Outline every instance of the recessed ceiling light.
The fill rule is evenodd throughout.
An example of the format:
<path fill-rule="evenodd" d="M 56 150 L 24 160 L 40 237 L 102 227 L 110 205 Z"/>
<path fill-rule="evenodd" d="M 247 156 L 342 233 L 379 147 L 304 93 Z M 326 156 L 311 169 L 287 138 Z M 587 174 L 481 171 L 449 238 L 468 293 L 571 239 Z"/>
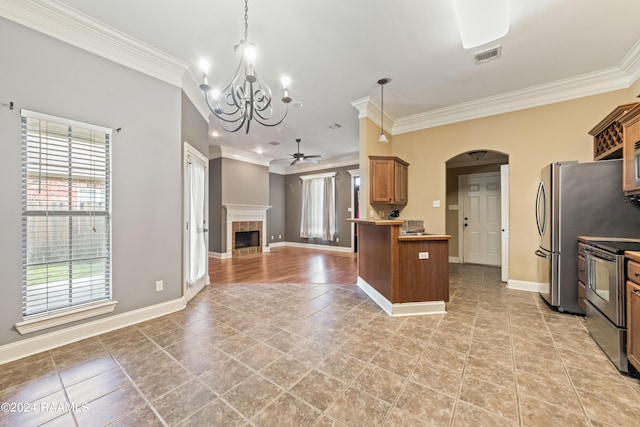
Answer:
<path fill-rule="evenodd" d="M 303 103 L 299 101 L 295 101 L 292 103 L 295 108 L 301 108 L 303 107 Z"/>
<path fill-rule="evenodd" d="M 263 148 L 259 147 L 257 147 L 254 151 L 259 154 L 261 154 L 265 152 L 265 150 Z"/>
<path fill-rule="evenodd" d="M 219 137 L 219 132 L 215 131 L 211 131 L 210 134 L 211 136 L 215 138 Z"/>
<path fill-rule="evenodd" d="M 280 143 L 276 141 L 272 141 L 268 143 L 270 144 L 269 145 L 275 146 L 280 145 Z"/>

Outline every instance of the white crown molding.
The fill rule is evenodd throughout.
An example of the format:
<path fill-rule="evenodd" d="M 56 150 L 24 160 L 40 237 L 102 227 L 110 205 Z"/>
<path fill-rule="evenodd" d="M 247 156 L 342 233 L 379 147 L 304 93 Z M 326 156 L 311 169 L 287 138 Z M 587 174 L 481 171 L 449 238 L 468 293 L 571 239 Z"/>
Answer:
<path fill-rule="evenodd" d="M 271 164 L 268 172 L 283 175 L 289 175 L 324 170 L 359 164 L 359 157 L 358 152 L 350 155 L 344 156 L 338 158 L 322 160 L 320 163 L 311 163 L 301 164 L 299 163 L 295 166 L 290 166 L 289 163 L 279 164 Z"/>
<path fill-rule="evenodd" d="M 381 107 L 374 98 L 368 96 L 351 102 L 351 105 L 359 111 L 358 120 L 367 117 L 378 126 L 380 126 L 381 111 Z M 394 117 L 385 112 L 384 115 L 384 126 L 385 130 L 391 129 L 395 121 Z"/>
<path fill-rule="evenodd" d="M 507 93 L 409 116 L 399 118 L 394 122 L 391 133 L 393 135 L 474 119 L 565 101 L 617 90 L 628 88 L 633 81 L 626 73 L 616 67 L 606 70 L 600 71 Z M 630 64 L 638 65 L 636 60 L 629 59 Z"/>
<path fill-rule="evenodd" d="M 268 167 L 272 159 L 259 154 L 242 150 L 234 147 L 221 145 L 217 145 L 213 146 L 209 146 L 209 160 L 220 158 L 226 158 L 255 164 Z"/>
<path fill-rule="evenodd" d="M 637 80 L 640 78 L 640 39 L 619 64 L 619 68 L 625 72 L 629 77 L 629 86 L 633 84 Z"/>
<path fill-rule="evenodd" d="M 0 0 L 0 16 L 100 56 L 178 87 L 182 86 L 184 73 L 189 68 L 188 64 L 169 55 L 153 47 L 131 37 L 55 0 Z"/>

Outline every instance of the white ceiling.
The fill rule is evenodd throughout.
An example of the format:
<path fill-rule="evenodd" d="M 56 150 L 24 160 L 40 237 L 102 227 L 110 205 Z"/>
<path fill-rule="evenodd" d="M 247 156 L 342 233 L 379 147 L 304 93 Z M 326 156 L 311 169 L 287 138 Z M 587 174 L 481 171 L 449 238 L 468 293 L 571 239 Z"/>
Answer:
<path fill-rule="evenodd" d="M 257 70 L 279 95 L 279 76 L 285 73 L 291 76 L 290 96 L 304 104 L 303 108 L 291 108 L 287 120 L 277 128 L 252 127 L 249 134 L 223 132 L 211 145 L 228 145 L 244 151 L 262 147 L 267 157 L 279 158 L 296 150 L 295 138 L 302 138 L 301 151 L 307 154 L 320 154 L 325 159 L 354 155 L 358 150 L 358 112 L 350 103 L 368 96 L 378 103 L 380 95 L 379 78 L 390 77 L 391 81 L 385 88 L 385 110 L 396 133 L 403 129 L 397 123 L 414 123 L 420 117 L 432 119 L 439 114 L 458 110 L 460 119 L 491 113 L 478 113 L 480 107 L 506 96 L 520 100 L 507 108 L 522 108 L 546 102 L 539 99 L 528 104 L 523 99 L 544 92 L 551 102 L 554 92 L 565 93 L 564 97 L 576 97 L 627 86 L 640 76 L 640 24 L 640 0 L 512 0 L 510 33 L 498 41 L 469 50 L 462 49 L 451 0 L 324 0 L 320 1 L 280 0 L 250 0 L 249 5 L 249 37 L 258 47 Z M 237 58 L 233 49 L 243 36 L 243 0 L 188 0 L 159 2 L 155 0 L 60 0 L 65 4 L 125 34 L 157 49 L 189 65 L 194 75 L 200 78 L 199 60 L 206 57 L 211 64 L 209 78 L 212 86 L 226 84 L 236 70 Z M 474 65 L 474 53 L 502 45 L 502 58 L 480 65 Z M 338 129 L 329 129 L 335 122 L 343 126 Z M 277 147 L 269 145 L 271 141 L 281 142 Z M 212 128 L 220 128 L 217 122 L 212 121 Z"/>

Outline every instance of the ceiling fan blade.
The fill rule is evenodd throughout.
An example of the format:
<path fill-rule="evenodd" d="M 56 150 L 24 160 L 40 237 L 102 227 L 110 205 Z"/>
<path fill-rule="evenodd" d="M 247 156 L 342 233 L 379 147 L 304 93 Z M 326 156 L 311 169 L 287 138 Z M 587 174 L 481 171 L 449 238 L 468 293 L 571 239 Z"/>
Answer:
<path fill-rule="evenodd" d="M 310 159 L 306 158 L 307 159 L 304 159 L 310 163 L 319 163 L 320 160 L 318 159 Z"/>
<path fill-rule="evenodd" d="M 320 155 L 309 155 L 304 157 L 306 158 L 304 159 L 315 158 L 319 158 L 323 157 Z"/>
<path fill-rule="evenodd" d="M 294 159 L 290 164 L 290 166 L 291 166 L 295 165 L 298 161 L 298 159 Z"/>

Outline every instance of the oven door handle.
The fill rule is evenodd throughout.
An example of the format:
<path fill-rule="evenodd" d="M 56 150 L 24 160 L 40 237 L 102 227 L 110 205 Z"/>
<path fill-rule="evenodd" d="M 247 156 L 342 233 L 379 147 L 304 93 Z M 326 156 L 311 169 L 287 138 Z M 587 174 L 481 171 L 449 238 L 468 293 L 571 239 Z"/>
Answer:
<path fill-rule="evenodd" d="M 534 252 L 536 256 L 548 259 L 548 260 L 552 259 L 552 254 L 548 253 L 550 254 L 545 253 L 539 249 L 538 249 Z"/>
<path fill-rule="evenodd" d="M 615 255 L 601 251 L 595 249 L 587 245 L 584 248 L 585 255 L 587 255 L 591 257 L 596 259 L 600 259 L 606 261 L 614 262 L 617 260 L 616 259 Z"/>

